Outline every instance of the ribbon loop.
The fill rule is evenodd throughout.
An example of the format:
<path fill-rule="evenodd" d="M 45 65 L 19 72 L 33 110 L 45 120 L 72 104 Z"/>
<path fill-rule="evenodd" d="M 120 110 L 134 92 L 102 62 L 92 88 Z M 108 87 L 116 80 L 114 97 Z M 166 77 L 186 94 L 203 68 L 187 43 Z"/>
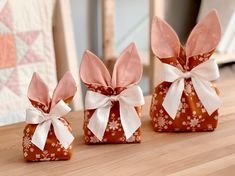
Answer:
<path fill-rule="evenodd" d="M 133 87 L 128 88 L 123 91 L 118 95 L 114 96 L 107 96 L 96 92 L 90 91 L 88 89 L 85 99 L 85 108 L 88 109 L 96 109 L 91 118 L 88 124 L 88 127 L 97 138 L 101 141 L 102 141 L 105 131 L 106 128 L 108 123 L 110 111 L 112 106 L 112 101 L 119 101 L 119 107 L 121 123 L 125 134 L 126 138 L 127 139 L 132 136 L 135 131 L 139 128 L 141 124 L 140 119 L 134 107 L 136 106 L 140 106 L 144 104 L 144 98 L 141 90 L 140 87 L 136 86 L 131 86 Z"/>
<path fill-rule="evenodd" d="M 45 113 L 35 108 L 26 110 L 26 123 L 31 124 L 38 124 L 32 137 L 32 143 L 38 147 L 39 149 L 44 150 L 49 130 L 50 130 L 51 125 L 53 125 L 55 134 L 60 143 L 62 144 L 65 149 L 67 149 L 72 142 L 74 138 L 70 131 L 68 129 L 59 119 L 61 117 L 67 114 L 71 111 L 71 110 L 63 100 L 60 100 L 49 113 Z"/>
<path fill-rule="evenodd" d="M 177 68 L 168 64 L 162 64 L 161 68 L 162 80 L 172 83 L 167 93 L 163 102 L 163 106 L 172 119 L 175 119 L 180 103 L 180 102 L 184 88 L 184 79 L 191 78 L 194 89 L 197 94 L 200 101 L 201 101 L 207 112 L 210 115 L 217 109 L 221 106 L 222 103 L 212 86 L 210 82 L 219 78 L 219 72 L 218 67 L 214 59 L 211 59 L 197 66 L 190 71 L 184 73 Z"/>

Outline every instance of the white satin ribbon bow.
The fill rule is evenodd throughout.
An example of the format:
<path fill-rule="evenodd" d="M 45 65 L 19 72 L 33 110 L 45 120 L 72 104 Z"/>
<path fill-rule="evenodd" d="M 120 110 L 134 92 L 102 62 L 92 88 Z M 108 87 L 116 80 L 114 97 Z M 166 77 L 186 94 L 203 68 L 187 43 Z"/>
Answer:
<path fill-rule="evenodd" d="M 31 124 L 38 124 L 33 135 L 32 139 L 32 143 L 42 150 L 44 149 L 49 130 L 52 124 L 53 126 L 55 134 L 55 135 L 64 148 L 67 149 L 74 139 L 73 135 L 71 133 L 67 127 L 59 120 L 59 118 L 67 114 L 71 111 L 70 107 L 62 100 L 61 99 L 53 108 L 49 113 L 45 113 L 35 108 L 26 110 L 26 123 Z"/>
<path fill-rule="evenodd" d="M 88 109 L 96 109 L 91 118 L 89 122 L 88 127 L 99 140 L 102 141 L 108 122 L 109 118 L 110 110 L 112 106 L 112 101 L 119 101 L 119 107 L 121 123 L 126 137 L 126 139 L 130 138 L 136 130 L 140 127 L 141 123 L 140 119 L 134 107 L 136 106 L 140 106 L 144 104 L 144 98 L 141 90 L 139 86 L 133 86 L 129 88 L 128 88 L 123 91 L 118 95 L 114 96 L 107 96 L 96 92 L 90 91 L 88 90 L 86 94 L 85 101 L 85 108 Z"/>
<path fill-rule="evenodd" d="M 191 78 L 192 83 L 196 93 L 201 102 L 208 113 L 210 115 L 217 109 L 221 106 L 222 103 L 215 91 L 210 82 L 219 78 L 219 71 L 215 59 L 211 59 L 201 64 L 200 64 L 188 72 L 183 73 L 182 71 L 175 67 L 168 64 L 162 64 L 161 67 L 162 80 L 168 82 L 172 83 L 167 93 L 163 102 L 163 106 L 172 119 L 175 119 L 180 103 L 181 98 L 184 88 L 184 79 Z"/>

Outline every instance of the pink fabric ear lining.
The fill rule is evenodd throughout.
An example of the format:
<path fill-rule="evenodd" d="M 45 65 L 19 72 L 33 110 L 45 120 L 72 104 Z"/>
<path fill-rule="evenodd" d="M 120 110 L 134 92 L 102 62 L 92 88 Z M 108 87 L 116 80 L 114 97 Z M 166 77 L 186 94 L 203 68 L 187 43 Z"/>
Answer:
<path fill-rule="evenodd" d="M 97 84 L 103 86 L 110 86 L 111 82 L 111 77 L 109 72 L 101 60 L 95 55 L 89 51 L 85 51 L 83 58 L 80 65 L 80 76 L 82 80 L 85 84 Z"/>
<path fill-rule="evenodd" d="M 190 35 L 186 44 L 186 54 L 187 58 L 197 55 L 203 54 L 211 51 L 216 48 L 217 44 L 218 44 L 221 37 L 221 28 L 219 19 L 216 10 L 212 10 L 212 11 L 198 23 L 192 31 Z M 165 58 L 169 57 L 178 56 L 180 49 L 180 42 L 178 37 L 174 30 L 164 21 L 157 17 L 154 17 L 152 24 L 151 37 L 151 47 L 153 52 L 157 57 L 161 58 Z"/>
<path fill-rule="evenodd" d="M 136 46 L 134 43 L 131 43 L 121 54 L 116 63 L 114 67 L 112 78 L 112 87 L 126 87 L 135 84 L 139 82 L 141 78 L 143 70 L 140 57 L 138 54 Z"/>
<path fill-rule="evenodd" d="M 31 80 L 28 90 L 28 98 L 33 101 L 38 102 L 48 107 L 50 102 L 50 98 L 48 92 L 48 87 L 46 85 L 37 73 L 34 73 Z"/>
<path fill-rule="evenodd" d="M 213 10 L 197 24 L 191 33 L 186 44 L 186 54 L 188 58 L 192 56 L 193 56 L 206 53 L 215 49 L 221 37 L 221 28 L 219 18 L 217 14 L 216 10 Z"/>
<path fill-rule="evenodd" d="M 103 86 L 110 86 L 114 88 L 117 87 L 126 87 L 136 83 L 141 79 L 142 73 L 142 67 L 140 58 L 138 54 L 137 49 L 134 43 L 131 43 L 122 53 L 118 59 L 114 67 L 112 78 L 111 77 L 109 72 L 101 60 L 96 56 L 92 53 L 88 51 L 85 52 L 80 66 L 80 76 L 82 80 L 85 84 L 97 84 Z"/>
<path fill-rule="evenodd" d="M 151 37 L 151 47 L 153 52 L 157 57 L 162 58 L 166 58 L 175 56 L 179 56 L 178 55 L 180 51 L 180 42 L 178 37 L 176 33 L 167 23 L 156 16 L 157 17 L 154 17 L 152 22 Z"/>
<path fill-rule="evenodd" d="M 61 100 L 65 100 L 74 96 L 77 90 L 77 87 L 74 79 L 71 73 L 70 72 L 66 72 L 59 82 L 53 94 L 51 108 L 52 108 Z"/>

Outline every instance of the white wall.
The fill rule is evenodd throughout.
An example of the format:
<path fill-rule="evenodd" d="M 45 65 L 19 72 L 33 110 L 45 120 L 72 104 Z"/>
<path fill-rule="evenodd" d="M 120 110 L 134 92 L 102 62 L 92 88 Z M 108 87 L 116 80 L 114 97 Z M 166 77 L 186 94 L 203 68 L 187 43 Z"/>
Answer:
<path fill-rule="evenodd" d="M 74 24 L 75 37 L 76 43 L 79 62 L 83 54 L 84 50 L 88 49 L 95 53 L 96 54 L 101 55 L 101 48 L 100 46 L 102 45 L 101 41 L 97 42 L 99 41 L 101 37 L 101 33 L 100 29 L 101 25 L 100 17 L 100 5 L 99 0 L 91 0 L 93 1 L 85 0 L 70 0 L 71 4 L 72 15 Z"/>
<path fill-rule="evenodd" d="M 89 48 L 90 43 L 89 38 L 89 15 L 88 17 L 89 9 L 89 4 L 87 0 L 70 0 L 71 2 L 72 14 L 74 27 L 76 46 L 77 52 L 79 60 L 79 64 L 80 62 L 80 58 L 82 57 L 82 53 L 83 53 L 85 49 Z"/>
<path fill-rule="evenodd" d="M 149 47 L 148 43 L 149 39 L 149 2 L 145 0 L 125 1 L 127 0 L 118 0 L 115 4 L 115 38 L 116 52 L 117 54 L 121 52 L 129 43 L 133 41 L 136 42 L 137 46 L 140 51 L 148 51 Z"/>

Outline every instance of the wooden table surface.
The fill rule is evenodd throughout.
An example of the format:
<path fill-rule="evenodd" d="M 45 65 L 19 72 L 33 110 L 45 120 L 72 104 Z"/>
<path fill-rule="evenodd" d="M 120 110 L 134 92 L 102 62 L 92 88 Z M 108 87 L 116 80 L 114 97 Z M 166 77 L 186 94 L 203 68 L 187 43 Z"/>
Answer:
<path fill-rule="evenodd" d="M 107 175 L 111 176 L 115 175 L 120 176 L 125 175 L 151 175 L 156 176 L 167 175 L 176 176 L 181 175 L 190 176 L 194 175 L 225 176 L 235 176 L 235 81 L 235 77 L 225 72 L 224 76 L 218 84 L 221 91 L 221 97 L 224 103 L 223 107 L 220 110 L 219 125 L 217 129 L 213 132 L 185 133 L 157 133 L 153 131 L 148 114 L 150 101 L 150 97 L 146 97 L 146 104 L 143 109 L 142 126 L 142 143 L 138 144 L 121 144 L 113 145 L 109 144 L 103 145 L 85 145 L 83 142 L 83 133 L 82 129 L 83 117 L 83 112 L 71 112 L 69 120 L 72 124 L 74 134 L 76 138 L 74 142 L 74 154 L 71 160 L 67 161 L 39 162 L 26 162 L 23 160 L 22 147 L 22 132 L 25 124 L 23 123 L 2 127 L 0 127 L 0 176 L 24 176 L 33 175 L 37 176 L 46 175 L 64 175 L 62 176 L 80 175 L 103 176 Z"/>

